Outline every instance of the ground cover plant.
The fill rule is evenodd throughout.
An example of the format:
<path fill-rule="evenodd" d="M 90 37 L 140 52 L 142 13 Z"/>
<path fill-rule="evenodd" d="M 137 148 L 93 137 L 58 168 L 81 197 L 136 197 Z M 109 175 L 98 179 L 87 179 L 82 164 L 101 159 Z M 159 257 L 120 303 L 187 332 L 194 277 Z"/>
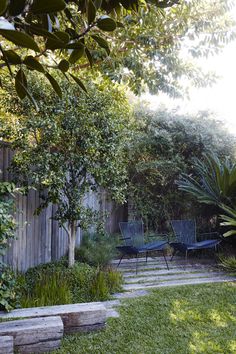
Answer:
<path fill-rule="evenodd" d="M 74 266 L 69 268 L 66 260 L 63 259 L 59 261 L 40 265 L 30 269 L 24 274 L 18 275 L 18 286 L 20 297 L 19 301 L 21 307 L 29 307 L 55 305 L 96 301 L 108 300 L 113 292 L 121 291 L 122 278 L 121 274 L 109 268 L 103 269 L 96 267 L 89 266 L 88 264 L 76 262 Z"/>
<path fill-rule="evenodd" d="M 144 354 L 148 353 L 169 354 L 173 353 L 184 354 L 202 353 L 203 354 L 222 353 L 232 354 L 236 352 L 236 342 L 235 338 L 236 324 L 235 312 L 236 308 L 235 296 L 236 286 L 232 283 L 218 284 L 187 286 L 154 290 L 151 295 L 135 299 L 125 300 L 123 305 L 119 310 L 121 315 L 119 319 L 109 319 L 106 330 L 101 332 L 68 336 L 63 341 L 62 348 L 54 353 L 67 354 Z"/>

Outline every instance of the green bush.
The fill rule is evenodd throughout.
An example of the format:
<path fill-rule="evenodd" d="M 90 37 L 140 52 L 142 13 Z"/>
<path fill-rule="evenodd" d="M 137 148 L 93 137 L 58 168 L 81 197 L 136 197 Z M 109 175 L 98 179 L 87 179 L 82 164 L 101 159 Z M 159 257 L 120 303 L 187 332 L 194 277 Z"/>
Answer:
<path fill-rule="evenodd" d="M 58 262 L 54 262 L 42 265 L 29 269 L 25 274 L 18 275 L 18 283 L 21 290 L 21 297 L 20 302 L 22 307 L 28 307 L 52 305 L 72 303 L 76 303 L 106 300 L 110 298 L 110 294 L 121 290 L 122 278 L 121 274 L 109 268 L 100 269 L 99 267 L 93 267 L 87 264 L 76 262 L 73 268 L 67 268 L 67 262 L 63 259 Z"/>
<path fill-rule="evenodd" d="M 4 310 L 9 311 L 13 309 L 19 305 L 18 301 L 19 299 L 18 293 L 17 290 L 17 285 L 15 275 L 13 271 L 10 268 L 6 267 L 1 263 L 0 266 L 0 310 Z"/>
<path fill-rule="evenodd" d="M 85 262 L 92 266 L 106 267 L 115 256 L 116 254 L 116 238 L 110 235 L 103 233 L 104 234 L 89 235 L 87 234 L 83 236 L 81 247 L 76 249 L 75 255 L 75 259 L 81 262 Z"/>
<path fill-rule="evenodd" d="M 236 272 L 236 257 L 234 256 L 230 256 L 228 257 L 224 257 L 220 258 L 220 267 L 221 267 L 225 270 L 229 272 Z"/>
<path fill-rule="evenodd" d="M 72 294 L 66 277 L 63 273 L 59 271 L 54 271 L 56 272 L 41 273 L 39 278 L 31 291 L 26 291 L 24 295 L 22 296 L 21 301 L 21 306 L 24 307 L 47 306 L 53 305 L 68 304 L 72 302 Z"/>

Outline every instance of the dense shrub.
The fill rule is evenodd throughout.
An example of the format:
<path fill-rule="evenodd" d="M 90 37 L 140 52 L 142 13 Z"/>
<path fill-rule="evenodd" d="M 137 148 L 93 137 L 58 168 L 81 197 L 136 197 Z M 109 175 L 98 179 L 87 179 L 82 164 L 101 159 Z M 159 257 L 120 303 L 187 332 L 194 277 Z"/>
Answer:
<path fill-rule="evenodd" d="M 9 244 L 10 239 L 14 238 L 16 225 L 13 215 L 14 205 L 14 201 L 12 197 L 15 190 L 14 184 L 10 182 L 0 182 L 0 257 L 5 254 L 7 248 Z M 4 310 L 8 311 L 15 307 L 17 303 L 17 292 L 15 276 L 13 271 L 9 268 L 4 265 L 0 259 L 0 310 Z"/>
<path fill-rule="evenodd" d="M 0 310 L 4 310 L 9 311 L 18 306 L 19 304 L 18 299 L 19 301 L 19 296 L 18 296 L 16 280 L 14 272 L 9 268 L 5 266 L 1 263 L 0 266 Z"/>
<path fill-rule="evenodd" d="M 214 206 L 205 206 L 197 202 L 185 193 L 179 191 L 176 183 L 181 173 L 186 173 L 192 176 L 196 176 L 196 170 L 194 164 L 196 158 L 202 159 L 203 155 L 209 152 L 217 154 L 220 158 L 233 157 L 235 153 L 235 138 L 227 132 L 221 122 L 215 120 L 206 112 L 201 112 L 194 116 L 177 114 L 178 112 L 165 109 L 160 109 L 154 112 L 143 109 L 136 112 L 137 131 L 133 136 L 132 142 L 129 147 L 129 157 L 130 161 L 129 166 L 129 216 L 135 218 L 142 218 L 147 229 L 151 229 L 158 230 L 158 228 L 166 229 L 166 222 L 171 219 L 176 219 L 193 217 L 198 218 L 198 225 L 210 219 L 215 214 L 215 210 Z M 205 231 L 209 227 L 204 227 Z"/>
<path fill-rule="evenodd" d="M 67 268 L 67 261 L 63 260 L 41 265 L 30 269 L 23 275 L 18 275 L 18 280 L 21 290 L 21 298 L 20 302 L 22 307 L 27 307 L 53 305 L 61 304 L 87 302 L 105 300 L 109 299 L 111 293 L 121 290 L 122 278 L 121 274 L 111 269 L 102 269 L 85 264 L 76 262 L 74 267 Z"/>
<path fill-rule="evenodd" d="M 116 240 L 115 236 L 104 233 L 93 235 L 89 235 L 87 234 L 83 236 L 81 247 L 76 249 L 75 255 L 75 259 L 82 262 L 88 263 L 89 265 L 102 267 L 106 267 L 114 257 L 116 254 Z"/>

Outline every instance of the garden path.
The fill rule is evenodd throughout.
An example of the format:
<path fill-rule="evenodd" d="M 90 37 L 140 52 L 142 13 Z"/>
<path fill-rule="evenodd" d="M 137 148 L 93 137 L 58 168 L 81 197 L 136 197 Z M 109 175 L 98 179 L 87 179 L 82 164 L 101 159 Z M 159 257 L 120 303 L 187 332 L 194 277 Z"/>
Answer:
<path fill-rule="evenodd" d="M 147 295 L 151 289 L 163 287 L 200 284 L 206 283 L 227 282 L 236 281 L 236 276 L 226 273 L 217 267 L 214 259 L 189 259 L 186 264 L 184 257 L 176 257 L 172 262 L 168 262 L 170 270 L 167 270 L 163 257 L 156 257 L 154 258 L 149 258 L 147 262 L 145 258 L 139 258 L 138 263 L 138 271 L 136 275 L 136 259 L 123 259 L 118 269 L 122 274 L 124 278 L 123 291 L 113 295 L 114 300 L 105 302 L 104 304 L 107 309 L 107 317 L 119 317 L 116 307 L 120 305 L 120 299 L 138 297 Z M 112 260 L 112 266 L 117 269 L 118 260 Z"/>

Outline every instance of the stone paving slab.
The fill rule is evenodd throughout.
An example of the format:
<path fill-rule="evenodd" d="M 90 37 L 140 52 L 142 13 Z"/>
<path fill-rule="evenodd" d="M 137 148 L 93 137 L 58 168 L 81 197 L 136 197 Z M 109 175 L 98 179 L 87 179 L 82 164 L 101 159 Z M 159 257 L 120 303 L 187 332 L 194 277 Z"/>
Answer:
<path fill-rule="evenodd" d="M 156 288 L 173 286 L 188 285 L 201 284 L 205 283 L 226 282 L 234 281 L 236 280 L 231 277 L 225 276 L 227 277 L 215 277 L 192 279 L 185 279 L 169 281 L 151 284 L 144 283 L 140 284 L 136 283 L 137 284 L 124 284 L 123 287 L 124 290 L 129 291 L 145 289 L 152 289 Z"/>
<path fill-rule="evenodd" d="M 207 272 L 201 273 L 197 272 L 199 273 L 179 273 L 172 275 L 165 275 L 157 276 L 159 275 L 153 276 L 139 277 L 129 278 L 125 278 L 125 284 L 129 284 L 144 283 L 148 284 L 150 282 L 158 282 L 158 283 L 171 280 L 177 280 L 181 281 L 183 279 L 203 278 L 205 278 L 218 276 L 222 276 L 226 275 L 222 272 L 218 272 L 208 273 Z"/>
<path fill-rule="evenodd" d="M 182 268 L 168 269 L 170 270 L 165 269 L 157 270 L 150 270 L 138 271 L 137 276 L 135 271 L 134 270 L 131 272 L 123 272 L 122 274 L 124 278 L 124 279 L 132 277 L 133 278 L 138 277 L 142 277 L 158 275 L 162 275 L 177 274 L 181 272 L 183 274 L 191 274 L 196 273 L 200 271 L 205 273 L 212 272 L 216 271 L 216 268 L 192 268 L 194 267 L 185 270 Z"/>
<path fill-rule="evenodd" d="M 177 271 L 187 270 L 191 271 L 190 270 L 198 269 L 196 270 L 202 269 L 200 270 L 208 268 L 210 268 L 205 266 L 207 265 L 197 264 L 194 265 L 188 264 L 174 265 L 170 264 L 169 267 L 170 271 L 172 269 L 177 269 Z M 140 272 L 154 270 L 158 271 L 160 270 L 164 270 L 168 271 L 167 267 L 163 265 L 164 266 L 157 264 L 150 265 L 148 264 L 138 264 L 137 270 L 138 274 Z M 122 273 L 128 273 L 133 272 L 135 275 L 136 271 L 136 267 L 135 265 L 132 267 L 128 266 L 126 267 L 120 267 L 116 269 Z"/>

